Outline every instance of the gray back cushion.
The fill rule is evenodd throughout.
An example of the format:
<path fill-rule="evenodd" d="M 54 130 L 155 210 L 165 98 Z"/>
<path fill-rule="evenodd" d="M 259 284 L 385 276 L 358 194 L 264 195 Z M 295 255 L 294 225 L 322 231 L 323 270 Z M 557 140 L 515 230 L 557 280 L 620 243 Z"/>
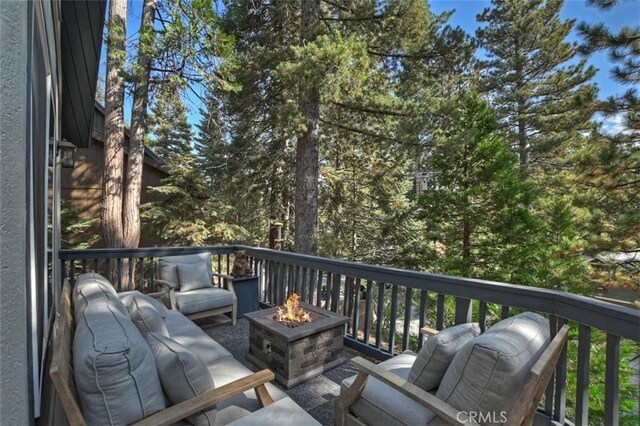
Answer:
<path fill-rule="evenodd" d="M 178 275 L 180 283 L 180 292 L 186 292 L 203 288 L 211 288 L 213 285 L 208 272 L 207 267 L 204 263 L 200 263 L 196 264 L 177 264 Z"/>
<path fill-rule="evenodd" d="M 167 309 L 163 303 L 154 298 L 144 294 L 137 291 L 122 292 L 117 295 L 130 313 L 134 299 L 138 301 L 138 305 L 148 306 L 154 309 L 164 318 L 166 317 L 166 313 Z"/>
<path fill-rule="evenodd" d="M 179 263 L 185 264 L 204 263 L 206 264 L 209 275 L 209 281 L 212 281 L 213 272 L 212 265 L 212 258 L 209 252 L 190 255 L 170 256 L 158 258 L 160 279 L 176 285 L 176 290 L 180 290 L 180 283 L 178 278 L 178 274 L 176 266 Z"/>
<path fill-rule="evenodd" d="M 131 319 L 140 332 L 142 336 L 146 339 L 148 333 L 153 332 L 168 336 L 169 334 L 162 314 L 154 304 L 150 303 L 147 299 L 138 296 L 132 299 L 129 309 Z"/>
<path fill-rule="evenodd" d="M 157 373 L 154 359 L 149 347 L 128 316 L 115 306 L 111 298 L 88 298 L 88 305 L 82 310 L 76 327 L 73 344 L 73 362 L 75 382 L 83 412 L 88 424 L 109 424 L 116 425 L 133 423 L 165 408 L 160 382 Z"/>
<path fill-rule="evenodd" d="M 429 391 L 438 387 L 447 369 L 458 351 L 468 342 L 472 339 L 480 335 L 480 329 L 478 324 L 467 323 L 447 328 L 441 331 L 437 334 L 428 338 L 425 344 L 420 351 L 412 367 L 408 377 L 408 381 L 425 390 Z"/>
<path fill-rule="evenodd" d="M 207 368 L 202 360 L 186 347 L 178 343 L 169 337 L 154 333 L 148 333 L 147 340 L 155 358 L 159 376 L 165 393 L 171 404 L 177 404 L 192 398 L 214 388 L 213 380 Z M 213 407 L 206 412 L 188 418 L 189 422 L 197 426 L 213 426 L 217 409 Z"/>
<path fill-rule="evenodd" d="M 119 298 L 114 288 L 108 280 L 99 274 L 95 273 L 86 273 L 78 276 L 72 293 L 74 307 L 75 321 L 78 323 L 85 308 L 93 301 L 97 303 L 108 303 L 128 317 L 128 312 L 126 308 Z"/>
<path fill-rule="evenodd" d="M 444 376 L 438 389 L 436 396 L 460 410 L 494 413 L 509 410 L 517 397 L 530 370 L 550 341 L 549 321 L 538 314 L 527 312 L 499 322 L 483 334 L 467 343 L 455 356 Z"/>

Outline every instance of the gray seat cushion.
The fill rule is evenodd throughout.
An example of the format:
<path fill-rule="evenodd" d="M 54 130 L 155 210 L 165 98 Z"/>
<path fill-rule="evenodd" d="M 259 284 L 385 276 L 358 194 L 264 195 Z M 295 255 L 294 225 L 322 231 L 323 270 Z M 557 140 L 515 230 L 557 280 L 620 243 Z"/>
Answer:
<path fill-rule="evenodd" d="M 256 425 L 273 426 L 280 426 L 292 424 L 299 426 L 320 426 L 321 424 L 317 421 L 290 398 L 286 397 L 267 406 L 247 416 L 241 418 L 229 424 L 229 426 L 252 426 Z"/>
<path fill-rule="evenodd" d="M 153 356 L 150 349 L 128 316 L 116 308 L 109 297 L 91 297 L 88 304 L 82 311 L 76 327 L 73 345 L 73 356 L 74 378 L 84 416 L 89 424 L 130 424 L 165 408 L 164 399 Z M 85 295 L 88 290 L 85 286 L 80 293 Z"/>
<path fill-rule="evenodd" d="M 375 425 L 414 425 L 425 424 L 433 417 L 433 413 L 414 401 L 374 378 L 370 376 L 360 398 L 350 407 L 350 411 L 366 424 Z M 405 351 L 404 353 L 378 364 L 384 369 L 406 380 L 418 355 L 410 351 Z M 343 380 L 341 387 L 341 393 L 345 392 L 354 382 L 356 375 Z"/>
<path fill-rule="evenodd" d="M 175 294 L 177 307 L 184 315 L 229 306 L 233 304 L 233 296 L 231 292 L 222 288 L 212 287 L 210 288 L 199 289 L 186 292 L 176 292 Z"/>
<path fill-rule="evenodd" d="M 187 347 L 202 359 L 206 366 L 212 365 L 217 359 L 227 357 L 233 358 L 232 354 L 221 345 L 208 336 L 204 331 L 181 313 L 175 310 L 169 310 L 166 314 L 165 324 L 168 330 L 169 336 L 177 342 Z M 221 386 L 217 382 L 216 386 Z"/>
<path fill-rule="evenodd" d="M 213 273 L 212 262 L 212 258 L 210 253 L 206 252 L 207 253 L 202 253 L 190 255 L 185 255 L 161 257 L 158 260 L 160 279 L 171 283 L 176 286 L 176 290 L 180 289 L 178 274 L 176 267 L 177 263 L 188 264 L 206 263 L 209 275 L 209 281 L 212 282 Z"/>
<path fill-rule="evenodd" d="M 210 275 L 208 273 L 207 266 L 203 263 L 198 263 L 194 264 L 176 264 L 181 292 L 187 292 L 198 289 L 205 288 L 209 288 L 213 287 Z"/>
<path fill-rule="evenodd" d="M 549 343 L 550 337 L 548 320 L 538 314 L 527 312 L 501 321 L 463 347 L 456 355 L 440 384 L 436 396 L 460 410 L 488 413 L 499 413 L 510 408 L 521 390 L 522 385 L 531 368 Z"/>
<path fill-rule="evenodd" d="M 234 358 L 232 354 L 221 345 L 212 339 L 200 328 L 178 311 L 171 310 L 167 312 L 165 322 L 171 338 L 182 345 L 187 347 L 201 359 L 207 367 L 216 387 L 219 387 L 252 374 L 254 372 Z M 259 409 L 260 405 L 253 390 L 249 390 L 242 394 L 222 402 L 217 406 L 216 424 L 226 424 Z M 278 400 L 287 396 L 282 390 L 271 383 L 267 383 L 266 387 L 273 399 Z"/>
<path fill-rule="evenodd" d="M 147 340 L 154 355 L 161 383 L 168 400 L 174 405 L 190 399 L 214 388 L 213 381 L 201 359 L 186 347 L 178 343 L 169 337 L 154 333 L 148 333 Z M 215 425 L 216 410 L 215 406 L 205 412 L 188 418 L 189 422 L 197 426 L 211 426 Z"/>
<path fill-rule="evenodd" d="M 458 325 L 444 329 L 437 334 L 428 338 L 425 345 L 421 349 L 408 377 L 408 381 L 427 391 L 433 390 L 438 387 L 446 371 L 459 349 L 472 339 L 480 335 L 481 330 L 477 324 L 468 323 Z"/>

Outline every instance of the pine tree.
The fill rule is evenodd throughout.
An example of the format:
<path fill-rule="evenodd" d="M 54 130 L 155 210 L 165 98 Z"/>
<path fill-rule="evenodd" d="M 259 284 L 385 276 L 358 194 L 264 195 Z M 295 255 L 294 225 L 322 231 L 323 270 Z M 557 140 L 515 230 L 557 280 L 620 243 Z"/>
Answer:
<path fill-rule="evenodd" d="M 198 166 L 198 161 L 193 152 L 191 127 L 187 119 L 186 108 L 181 99 L 180 93 L 175 85 L 167 85 L 160 90 L 153 106 L 152 130 L 154 137 L 148 144 L 163 158 L 169 176 L 164 179 L 162 186 L 151 188 L 162 196 L 163 200 L 145 205 L 144 217 L 156 232 L 160 238 L 173 245 L 205 245 L 244 241 L 247 233 L 240 226 L 229 224 L 227 220 L 229 208 L 213 197 L 212 188 Z"/>
<path fill-rule="evenodd" d="M 560 0 L 492 0 L 492 9 L 486 9 L 477 18 L 479 22 L 488 23 L 476 31 L 480 45 L 486 50 L 488 59 L 482 63 L 486 70 L 484 85 L 492 97 L 492 102 L 504 126 L 509 141 L 518 154 L 522 168 L 543 165 L 553 169 L 558 164 L 553 164 L 556 150 L 583 131 L 589 129 L 593 102 L 596 92 L 595 87 L 587 84 L 596 71 L 593 67 L 586 67 L 586 59 L 572 63 L 577 54 L 577 47 L 566 41 L 574 25 L 574 20 L 561 21 L 559 14 L 564 2 Z"/>
<path fill-rule="evenodd" d="M 428 156 L 428 165 L 434 176 L 429 189 L 425 191 L 420 200 L 426 226 L 427 237 L 431 244 L 432 270 L 449 274 L 533 285 L 541 284 L 535 270 L 540 250 L 541 225 L 528 209 L 533 197 L 532 187 L 519 177 L 516 158 L 509 150 L 504 140 L 499 134 L 499 126 L 494 112 L 476 94 L 462 95 L 443 106 L 439 129 L 434 132 Z"/>

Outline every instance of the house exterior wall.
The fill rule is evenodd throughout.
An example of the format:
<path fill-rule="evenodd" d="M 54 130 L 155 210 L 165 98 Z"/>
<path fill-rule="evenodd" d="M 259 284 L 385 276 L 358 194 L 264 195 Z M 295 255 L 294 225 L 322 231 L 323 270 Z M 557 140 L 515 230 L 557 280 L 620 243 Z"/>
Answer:
<path fill-rule="evenodd" d="M 31 17 L 32 5 L 27 2 L 0 1 L 0 74 L 2 81 L 0 88 L 0 147 L 0 295 L 0 419 L 7 424 L 28 424 L 32 422 L 32 403 L 29 386 L 29 361 L 27 315 L 27 270 L 24 260 L 27 254 L 26 235 L 27 223 L 26 219 L 27 203 L 26 173 L 29 113 L 28 106 L 29 67 L 32 21 Z"/>
<path fill-rule="evenodd" d="M 62 178 L 61 199 L 70 201 L 70 208 L 78 211 L 78 218 L 83 219 L 95 218 L 99 220 L 82 235 L 69 239 L 68 244 L 75 245 L 81 243 L 84 236 L 97 235 L 101 234 L 99 221 L 101 208 L 102 190 L 102 179 L 104 164 L 103 143 L 94 138 L 88 148 L 80 148 L 76 150 L 74 169 L 62 169 Z M 162 199 L 152 192 L 148 188 L 162 185 L 162 180 L 168 176 L 164 171 L 145 163 L 143 169 L 141 204 Z M 141 236 L 140 247 L 155 246 L 162 242 L 146 235 L 143 231 Z M 95 248 L 104 247 L 101 236 L 98 241 L 91 246 Z M 125 165 L 128 158 L 125 153 Z"/>

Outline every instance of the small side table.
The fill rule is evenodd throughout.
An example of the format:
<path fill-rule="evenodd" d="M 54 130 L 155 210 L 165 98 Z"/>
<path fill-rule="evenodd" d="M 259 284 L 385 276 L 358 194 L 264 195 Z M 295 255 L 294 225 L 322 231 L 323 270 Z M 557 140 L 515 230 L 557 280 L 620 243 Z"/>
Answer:
<path fill-rule="evenodd" d="M 256 311 L 259 309 L 258 296 L 259 291 L 258 284 L 258 276 L 251 276 L 247 277 L 233 277 L 233 284 L 237 300 L 237 309 L 236 318 L 242 318 L 247 313 Z"/>

